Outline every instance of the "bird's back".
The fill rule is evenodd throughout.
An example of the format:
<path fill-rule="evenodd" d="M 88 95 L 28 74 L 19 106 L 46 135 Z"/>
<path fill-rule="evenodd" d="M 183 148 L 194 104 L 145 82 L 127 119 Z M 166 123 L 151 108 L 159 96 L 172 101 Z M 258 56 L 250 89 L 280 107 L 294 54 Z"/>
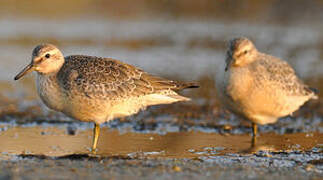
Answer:
<path fill-rule="evenodd" d="M 131 65 L 109 58 L 103 58 L 91 56 L 74 55 L 65 57 L 65 63 L 57 75 L 57 79 L 65 91 L 84 95 L 90 98 L 102 98 L 106 100 L 112 100 L 120 98 L 140 96 L 149 94 L 158 93 L 165 91 L 174 91 L 183 89 L 195 85 L 190 83 L 182 83 L 166 79 L 151 75 Z"/>
<path fill-rule="evenodd" d="M 97 117 L 101 113 L 101 117 L 95 119 L 111 119 L 117 117 L 130 115 L 135 113 L 149 105 L 164 104 L 189 100 L 188 98 L 178 95 L 175 91 L 186 88 L 195 87 L 195 85 L 190 83 L 182 83 L 165 79 L 151 75 L 131 65 L 109 58 L 104 58 L 89 56 L 74 55 L 65 57 L 65 63 L 57 75 L 57 79 L 60 86 L 66 97 L 66 114 L 79 119 L 83 117 L 74 117 L 78 114 L 82 114 L 86 117 L 94 116 L 93 111 L 97 111 L 94 113 Z M 76 108 L 80 110 L 75 111 Z"/>
<path fill-rule="evenodd" d="M 283 96 L 291 98 L 294 97 L 301 97 L 316 98 L 315 92 L 314 92 L 298 78 L 295 72 L 291 66 L 287 62 L 282 60 L 275 57 L 260 53 L 259 54 L 259 59 L 250 65 L 249 68 L 257 84 L 258 84 L 263 86 L 259 88 L 267 88 L 271 89 L 273 93 L 277 92 L 277 96 Z"/>
<path fill-rule="evenodd" d="M 314 92 L 298 78 L 293 69 L 288 63 L 275 57 L 260 53 L 259 54 L 258 60 L 249 65 L 248 68 L 253 78 L 252 93 L 251 91 L 249 101 L 253 104 L 253 108 L 255 108 L 255 113 L 256 117 L 262 115 L 268 117 L 273 117 L 277 118 L 285 116 L 290 114 L 297 110 L 301 106 L 307 101 L 312 98 L 317 98 Z"/>

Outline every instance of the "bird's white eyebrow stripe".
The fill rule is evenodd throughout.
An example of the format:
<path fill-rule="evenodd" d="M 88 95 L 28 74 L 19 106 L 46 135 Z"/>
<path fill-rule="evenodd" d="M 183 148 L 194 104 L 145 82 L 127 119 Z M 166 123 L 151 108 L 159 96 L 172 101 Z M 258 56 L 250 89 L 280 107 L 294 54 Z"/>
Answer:
<path fill-rule="evenodd" d="M 52 54 L 52 55 L 57 53 L 59 50 L 57 49 L 50 49 L 52 50 L 47 50 L 42 53 L 44 54 L 48 54 L 46 53 Z"/>

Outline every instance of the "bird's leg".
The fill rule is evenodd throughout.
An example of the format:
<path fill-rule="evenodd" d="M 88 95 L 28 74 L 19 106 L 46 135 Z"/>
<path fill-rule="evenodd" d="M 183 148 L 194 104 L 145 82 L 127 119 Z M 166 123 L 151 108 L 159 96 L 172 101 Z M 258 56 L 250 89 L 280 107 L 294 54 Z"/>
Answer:
<path fill-rule="evenodd" d="M 95 155 L 96 151 L 96 150 L 98 139 L 100 132 L 100 125 L 95 123 L 94 125 L 93 132 L 93 140 L 92 149 L 92 153 L 94 153 Z"/>
<path fill-rule="evenodd" d="M 251 148 L 255 147 L 257 139 L 256 136 L 252 136 Z"/>
<path fill-rule="evenodd" d="M 257 124 L 253 123 L 252 124 L 252 128 L 253 132 L 252 137 L 252 147 L 254 147 L 256 143 L 256 139 L 258 130 Z"/>
<path fill-rule="evenodd" d="M 252 136 L 255 137 L 256 137 L 258 132 L 258 128 L 256 123 L 252 123 L 252 128 L 253 132 Z"/>

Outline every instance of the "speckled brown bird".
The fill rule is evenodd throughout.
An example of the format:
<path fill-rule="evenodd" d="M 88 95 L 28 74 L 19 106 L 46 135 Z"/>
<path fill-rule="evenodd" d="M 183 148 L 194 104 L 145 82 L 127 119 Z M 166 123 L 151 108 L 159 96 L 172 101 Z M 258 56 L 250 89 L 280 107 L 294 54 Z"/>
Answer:
<path fill-rule="evenodd" d="M 314 91 L 302 82 L 295 74 L 294 70 L 287 62 L 275 57 L 259 52 L 254 45 L 249 39 L 242 37 L 231 39 L 228 47 L 226 57 L 226 66 L 217 79 L 217 84 L 220 96 L 220 99 L 227 108 L 239 116 L 249 120 L 253 123 L 253 137 L 255 137 L 257 133 L 257 124 L 263 125 L 276 122 L 278 118 L 292 114 L 295 111 L 307 101 L 309 100 L 318 98 Z"/>
<path fill-rule="evenodd" d="M 99 136 L 100 124 L 109 121 L 113 119 L 132 115 L 143 109 L 151 105 L 164 104 L 168 104 L 180 101 L 187 101 L 191 99 L 178 95 L 176 91 L 187 88 L 194 88 L 199 87 L 194 83 L 183 83 L 166 79 L 151 75 L 133 66 L 114 59 L 80 55 L 73 55 L 64 57 L 60 50 L 53 45 L 49 44 L 44 44 L 36 46 L 32 53 L 32 62 L 20 72 L 14 79 L 17 80 L 26 74 L 32 71 L 37 71 L 37 87 L 38 93 L 44 103 L 51 109 L 62 112 L 68 116 L 81 121 L 90 122 L 95 122 L 92 149 L 95 153 Z"/>

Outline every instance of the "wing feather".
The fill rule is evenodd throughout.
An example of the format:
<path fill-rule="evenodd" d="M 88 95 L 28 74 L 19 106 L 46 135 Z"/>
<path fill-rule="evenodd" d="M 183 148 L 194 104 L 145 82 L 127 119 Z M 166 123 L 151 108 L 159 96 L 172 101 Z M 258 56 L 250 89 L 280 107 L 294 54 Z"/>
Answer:
<path fill-rule="evenodd" d="M 85 56 L 75 55 L 65 57 L 65 62 L 57 76 L 60 84 L 66 92 L 70 93 L 86 94 L 87 97 L 94 98 L 114 99 L 118 98 L 140 96 L 162 92 L 164 93 L 168 91 L 173 94 L 172 90 L 177 90 L 189 87 L 193 87 L 192 84 L 181 83 L 154 76 L 147 73 L 131 65 L 109 58 L 102 58 L 90 56 Z"/>
<path fill-rule="evenodd" d="M 254 78 L 262 78 L 267 79 L 267 83 L 271 83 L 271 85 L 276 86 L 278 90 L 279 89 L 283 90 L 286 95 L 291 96 L 314 96 L 315 94 L 307 85 L 303 83 L 303 81 L 298 78 L 293 68 L 285 61 L 279 59 L 275 57 L 263 54 L 262 57 L 263 59 L 259 61 L 256 62 L 260 64 L 261 65 L 256 67 L 261 68 L 262 68 L 262 71 L 256 71 L 254 72 L 259 72 L 268 71 L 268 73 L 263 73 L 259 74 Z M 260 79 L 258 82 L 262 82 Z"/>

